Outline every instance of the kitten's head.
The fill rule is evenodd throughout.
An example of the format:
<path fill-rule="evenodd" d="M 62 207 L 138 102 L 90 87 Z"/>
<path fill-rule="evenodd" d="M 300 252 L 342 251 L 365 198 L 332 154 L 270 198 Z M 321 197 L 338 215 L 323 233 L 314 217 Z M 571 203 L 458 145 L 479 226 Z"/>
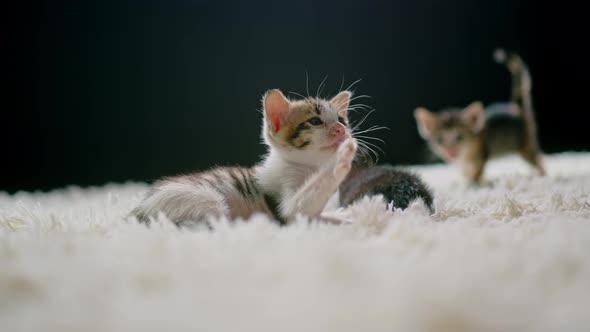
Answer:
<path fill-rule="evenodd" d="M 308 98 L 300 100 L 288 100 L 279 89 L 272 89 L 265 94 L 262 101 L 264 113 L 263 130 L 263 136 L 265 143 L 289 161 L 316 166 L 321 164 L 334 155 L 338 147 L 350 134 L 350 130 L 347 112 L 350 101 L 351 93 L 347 91 L 341 92 L 329 100 L 317 98 Z"/>
<path fill-rule="evenodd" d="M 485 125 L 485 113 L 484 108 L 481 102 L 477 101 L 472 103 L 464 109 L 452 109 L 434 113 L 424 108 L 417 108 L 414 113 L 417 122 L 419 133 L 429 144 L 431 150 L 445 161 L 450 162 L 460 158 L 466 146 L 476 138 Z"/>

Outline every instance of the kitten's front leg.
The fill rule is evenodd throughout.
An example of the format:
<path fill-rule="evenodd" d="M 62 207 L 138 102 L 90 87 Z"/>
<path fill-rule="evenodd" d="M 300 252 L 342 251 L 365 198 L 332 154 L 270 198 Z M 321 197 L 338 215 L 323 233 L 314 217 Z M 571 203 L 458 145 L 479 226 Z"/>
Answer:
<path fill-rule="evenodd" d="M 337 152 L 337 156 L 335 165 L 333 170 L 333 174 L 335 178 L 338 182 L 338 187 L 342 181 L 343 181 L 350 171 L 352 166 L 352 162 L 356 154 L 357 146 L 356 140 L 354 138 L 350 138 L 342 143 Z"/>
<path fill-rule="evenodd" d="M 284 195 L 285 198 L 281 204 L 281 212 L 285 218 L 292 219 L 298 213 L 311 217 L 317 217 L 321 213 L 331 196 L 337 191 L 340 184 L 348 174 L 352 166 L 352 162 L 355 156 L 357 148 L 357 144 L 355 138 L 349 138 L 340 145 L 337 152 L 335 160 L 322 168 L 308 179 L 297 191 L 288 197 L 288 193 Z"/>
<path fill-rule="evenodd" d="M 464 177 L 472 184 L 476 184 L 480 183 L 484 168 L 485 164 L 485 161 L 481 159 L 472 159 L 474 160 L 465 161 L 462 166 Z"/>

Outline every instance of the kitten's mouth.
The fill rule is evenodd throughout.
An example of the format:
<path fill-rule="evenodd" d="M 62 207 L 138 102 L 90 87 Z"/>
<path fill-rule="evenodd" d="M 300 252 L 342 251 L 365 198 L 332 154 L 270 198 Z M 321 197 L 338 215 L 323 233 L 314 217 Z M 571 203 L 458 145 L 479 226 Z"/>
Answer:
<path fill-rule="evenodd" d="M 443 155 L 444 159 L 448 161 L 452 161 L 456 159 L 458 155 L 458 148 L 456 147 L 446 147 L 442 149 L 443 151 Z"/>
<path fill-rule="evenodd" d="M 337 138 L 331 143 L 323 147 L 322 148 L 322 149 L 329 150 L 336 150 L 341 143 L 345 140 L 347 136 L 346 135 L 342 135 Z"/>

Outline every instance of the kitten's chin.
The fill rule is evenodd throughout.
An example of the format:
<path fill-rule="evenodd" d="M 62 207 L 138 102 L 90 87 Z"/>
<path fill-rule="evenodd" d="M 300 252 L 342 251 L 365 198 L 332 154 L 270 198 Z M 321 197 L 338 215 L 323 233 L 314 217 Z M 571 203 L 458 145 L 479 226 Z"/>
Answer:
<path fill-rule="evenodd" d="M 333 144 L 332 144 L 328 146 L 322 147 L 321 150 L 326 151 L 336 151 L 341 143 L 342 142 L 338 142 Z"/>

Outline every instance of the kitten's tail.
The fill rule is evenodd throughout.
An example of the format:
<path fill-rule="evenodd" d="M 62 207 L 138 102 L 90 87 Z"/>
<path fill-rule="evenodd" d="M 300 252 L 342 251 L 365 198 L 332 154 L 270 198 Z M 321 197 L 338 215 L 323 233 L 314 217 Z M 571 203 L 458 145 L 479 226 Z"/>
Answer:
<path fill-rule="evenodd" d="M 511 74 L 512 80 L 512 90 L 511 101 L 517 105 L 519 110 L 519 114 L 525 121 L 527 129 L 532 136 L 528 136 L 531 137 L 536 136 L 536 128 L 531 94 L 532 84 L 532 79 L 530 73 L 526 64 L 518 54 L 514 53 L 508 53 L 501 49 L 497 49 L 494 53 L 494 58 L 499 64 L 504 64 Z"/>

